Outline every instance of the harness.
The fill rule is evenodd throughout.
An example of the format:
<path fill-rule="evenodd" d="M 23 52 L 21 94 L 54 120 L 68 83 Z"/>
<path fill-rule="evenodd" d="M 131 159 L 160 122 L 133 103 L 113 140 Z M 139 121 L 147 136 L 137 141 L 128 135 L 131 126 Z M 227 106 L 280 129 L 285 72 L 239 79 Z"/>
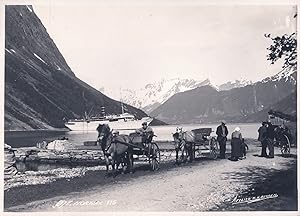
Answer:
<path fill-rule="evenodd" d="M 185 141 L 183 137 L 184 132 L 177 132 L 172 136 L 179 141 L 179 143 L 178 148 L 182 149 L 184 147 L 185 143 Z"/>
<path fill-rule="evenodd" d="M 98 137 L 98 141 L 100 137 L 103 136 L 101 143 L 101 147 L 104 153 L 108 152 L 107 151 L 110 147 L 112 142 L 110 142 L 110 143 L 107 147 L 106 144 L 108 139 L 111 134 L 109 131 L 109 133 L 105 133 L 101 132 Z"/>

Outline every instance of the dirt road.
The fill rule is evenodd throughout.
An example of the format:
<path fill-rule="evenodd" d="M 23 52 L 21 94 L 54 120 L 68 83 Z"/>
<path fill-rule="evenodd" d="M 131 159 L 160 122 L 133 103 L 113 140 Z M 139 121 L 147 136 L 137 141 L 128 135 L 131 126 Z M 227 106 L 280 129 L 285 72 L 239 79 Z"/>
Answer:
<path fill-rule="evenodd" d="M 134 174 L 119 175 L 115 179 L 104 177 L 103 173 L 88 173 L 86 176 L 68 181 L 64 180 L 53 183 L 46 186 L 36 186 L 12 190 L 5 194 L 5 211 L 206 211 L 211 210 L 215 211 L 234 210 L 297 210 L 297 190 L 296 149 L 292 149 L 292 157 L 286 158 L 280 156 L 279 148 L 275 148 L 275 159 L 269 159 L 258 157 L 260 150 L 258 143 L 252 142 L 246 159 L 236 162 L 228 160 L 210 160 L 204 157 L 199 159 L 191 164 L 187 163 L 180 166 L 174 166 L 173 161 L 164 163 L 159 171 L 153 172 L 146 170 L 147 166 L 140 166 Z M 250 203 L 238 204 L 232 202 L 238 198 L 249 198 L 263 195 L 271 195 L 275 197 Z M 28 193 L 28 200 L 16 200 L 17 193 Z"/>

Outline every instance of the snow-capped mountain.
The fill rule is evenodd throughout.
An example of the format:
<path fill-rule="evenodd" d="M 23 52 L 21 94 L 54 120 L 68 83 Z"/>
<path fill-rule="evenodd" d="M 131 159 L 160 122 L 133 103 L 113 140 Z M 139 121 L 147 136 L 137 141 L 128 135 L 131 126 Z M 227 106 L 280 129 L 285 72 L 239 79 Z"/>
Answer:
<path fill-rule="evenodd" d="M 253 84 L 252 83 L 252 81 L 244 80 L 233 80 L 235 81 L 230 81 L 225 83 L 218 86 L 218 90 L 221 91 L 230 90 L 230 89 L 243 87 L 249 85 Z"/>
<path fill-rule="evenodd" d="M 274 81 L 284 80 L 286 82 L 290 82 L 296 84 L 297 80 L 297 78 L 296 73 L 297 69 L 296 67 L 292 67 L 290 68 L 286 68 L 281 71 L 273 76 L 265 78 L 260 82 L 265 83 L 271 81 L 276 82 Z"/>
<path fill-rule="evenodd" d="M 294 69 L 285 69 L 274 75 L 246 86 L 223 91 L 214 89 L 209 86 L 205 86 L 181 93 L 175 95 L 150 113 L 150 115 L 170 124 L 197 123 L 216 123 L 223 119 L 229 122 L 256 122 L 267 119 L 267 112 L 271 109 L 285 113 L 294 115 L 296 112 L 296 68 Z"/>
<path fill-rule="evenodd" d="M 208 79 L 202 81 L 198 81 L 191 79 L 182 79 L 179 78 L 175 79 L 170 79 L 168 80 L 164 79 L 160 81 L 147 84 L 144 88 L 140 89 L 122 89 L 122 96 L 123 102 L 144 110 L 144 111 L 149 113 L 167 100 L 171 97 L 177 93 L 182 92 L 189 90 L 195 89 L 195 88 L 203 86 L 208 85 L 212 86 L 217 89 L 217 87 L 212 85 Z"/>

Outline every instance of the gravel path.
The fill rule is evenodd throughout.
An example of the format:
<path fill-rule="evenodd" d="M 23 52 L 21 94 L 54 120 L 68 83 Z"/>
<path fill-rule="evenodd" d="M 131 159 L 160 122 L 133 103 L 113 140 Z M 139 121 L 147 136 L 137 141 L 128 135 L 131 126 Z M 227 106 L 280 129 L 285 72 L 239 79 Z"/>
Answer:
<path fill-rule="evenodd" d="M 292 149 L 293 157 L 285 158 L 280 156 L 279 148 L 275 148 L 275 159 L 269 159 L 258 157 L 260 150 L 258 143 L 254 141 L 248 144 L 250 148 L 246 159 L 236 162 L 226 160 L 210 160 L 204 157 L 192 163 L 183 164 L 179 166 L 174 166 L 172 161 L 165 162 L 157 172 L 151 172 L 141 165 L 134 174 L 119 175 L 115 179 L 106 177 L 101 173 L 90 173 L 79 179 L 73 179 L 69 181 L 64 181 L 48 184 L 47 192 L 54 195 L 43 196 L 30 200 L 19 202 L 14 201 L 14 197 L 21 189 L 17 189 L 6 192 L 5 203 L 6 211 L 203 211 L 214 210 L 218 211 L 231 210 L 265 210 L 265 203 L 280 203 L 279 207 L 275 206 L 274 210 L 297 210 L 297 194 L 292 192 L 297 190 L 296 177 L 296 149 Z M 260 201 L 256 203 L 232 205 L 232 201 L 236 196 L 241 197 L 268 195 L 264 193 L 278 194 L 277 198 Z M 278 178 L 285 182 L 285 186 L 290 187 L 291 193 L 284 193 L 284 191 L 278 183 L 274 188 L 270 180 L 278 180 Z M 256 185 L 264 185 L 268 186 L 268 190 L 260 190 Z M 293 170 L 291 176 L 285 176 L 284 171 Z M 41 187 L 36 189 L 41 193 L 46 189 Z M 288 205 L 292 199 L 293 205 Z M 274 173 L 276 176 L 269 179 Z M 267 185 L 264 181 L 270 181 Z"/>

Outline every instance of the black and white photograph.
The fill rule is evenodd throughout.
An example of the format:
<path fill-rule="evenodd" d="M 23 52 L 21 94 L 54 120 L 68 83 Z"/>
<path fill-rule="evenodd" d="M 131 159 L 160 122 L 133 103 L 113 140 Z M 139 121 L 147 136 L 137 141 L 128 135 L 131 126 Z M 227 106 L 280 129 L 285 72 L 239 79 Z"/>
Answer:
<path fill-rule="evenodd" d="M 230 214 L 234 212 L 275 213 L 299 215 L 298 207 L 297 88 L 297 52 L 298 6 L 296 1 L 232 1 L 134 0 L 116 1 L 76 0 L 14 1 L 6 0 L 1 6 L 3 77 L 3 149 L 3 209 L 4 213 L 19 212 L 55 212 L 60 215 L 64 212 L 135 213 L 201 213 L 205 212 Z"/>

